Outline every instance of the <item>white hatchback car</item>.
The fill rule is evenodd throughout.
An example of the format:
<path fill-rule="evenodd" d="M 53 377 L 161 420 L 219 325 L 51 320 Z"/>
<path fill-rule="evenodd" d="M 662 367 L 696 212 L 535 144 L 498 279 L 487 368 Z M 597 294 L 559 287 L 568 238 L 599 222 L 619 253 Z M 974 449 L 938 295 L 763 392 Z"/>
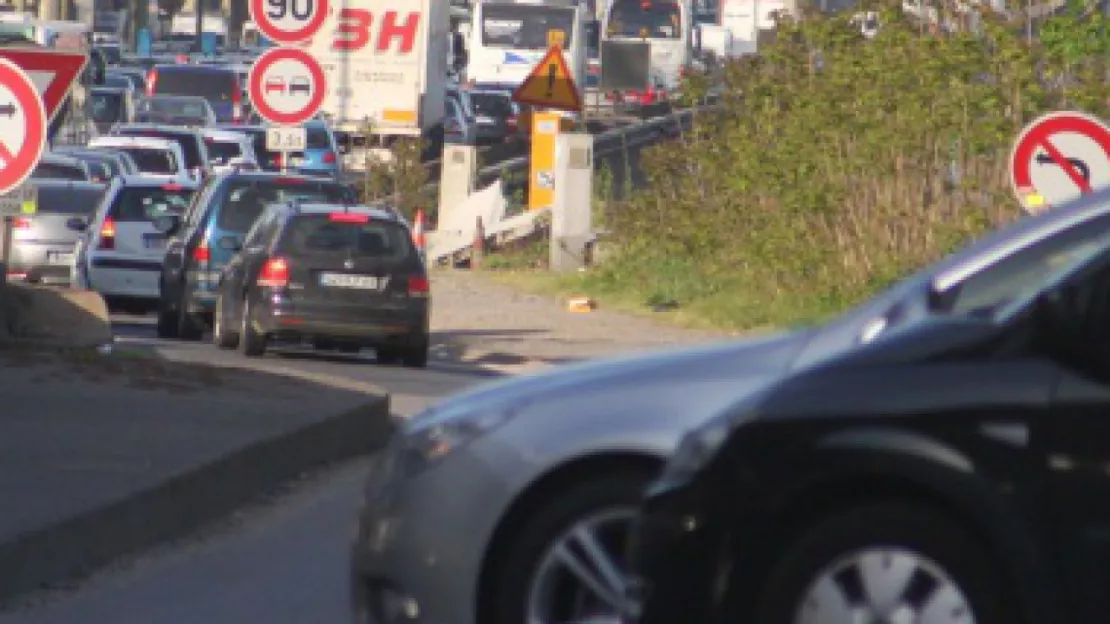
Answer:
<path fill-rule="evenodd" d="M 255 171 L 259 169 L 258 159 L 255 153 L 252 139 L 245 133 L 228 130 L 206 128 L 201 131 L 204 139 L 209 159 L 209 163 L 214 173 L 236 172 L 243 171 Z"/>
<path fill-rule="evenodd" d="M 129 153 L 143 175 L 168 176 L 186 179 L 191 179 L 182 148 L 178 142 L 167 139 L 153 137 L 113 136 L 96 137 L 88 142 L 88 147 L 94 149 L 108 149 Z"/>
<path fill-rule="evenodd" d="M 105 192 L 103 199 L 76 246 L 74 264 L 71 271 L 71 283 L 80 288 L 95 290 L 103 296 L 111 308 L 137 313 L 145 313 L 157 307 L 160 295 L 159 281 L 165 254 L 166 237 L 153 226 L 158 217 L 172 215 L 182 216 L 189 205 L 198 186 L 195 181 L 166 176 L 122 176 L 115 179 Z"/>

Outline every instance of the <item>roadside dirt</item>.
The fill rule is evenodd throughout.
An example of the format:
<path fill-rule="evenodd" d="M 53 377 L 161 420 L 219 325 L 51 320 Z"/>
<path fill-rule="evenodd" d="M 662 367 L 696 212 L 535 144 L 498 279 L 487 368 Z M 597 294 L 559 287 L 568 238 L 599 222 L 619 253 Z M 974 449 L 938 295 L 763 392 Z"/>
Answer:
<path fill-rule="evenodd" d="M 642 350 L 728 339 L 724 333 L 670 327 L 646 318 L 635 317 L 600 309 L 584 313 L 568 312 L 566 302 L 521 292 L 465 270 L 443 270 L 432 273 L 432 327 L 437 358 L 455 360 L 489 366 L 543 365 L 565 363 L 586 358 L 620 354 Z"/>

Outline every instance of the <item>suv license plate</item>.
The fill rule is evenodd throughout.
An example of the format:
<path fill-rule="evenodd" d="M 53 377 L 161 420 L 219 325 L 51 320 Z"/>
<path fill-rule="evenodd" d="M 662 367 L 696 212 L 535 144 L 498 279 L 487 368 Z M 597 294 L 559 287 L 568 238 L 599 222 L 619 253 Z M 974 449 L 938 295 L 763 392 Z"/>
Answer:
<path fill-rule="evenodd" d="M 143 237 L 144 247 L 148 249 L 163 249 L 165 245 L 165 239 L 162 235 L 152 234 L 144 234 Z"/>
<path fill-rule="evenodd" d="M 380 278 L 373 276 L 342 274 L 332 273 L 322 273 L 320 276 L 320 284 L 325 287 L 348 288 L 352 289 L 373 290 L 377 290 L 384 286 L 385 282 L 385 278 Z"/>

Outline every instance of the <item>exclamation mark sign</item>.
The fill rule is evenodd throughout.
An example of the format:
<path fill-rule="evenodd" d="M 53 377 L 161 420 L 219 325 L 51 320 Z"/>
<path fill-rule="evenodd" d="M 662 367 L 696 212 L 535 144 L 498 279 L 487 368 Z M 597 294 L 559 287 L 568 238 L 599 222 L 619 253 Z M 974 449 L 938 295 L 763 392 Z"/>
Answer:
<path fill-rule="evenodd" d="M 546 97 L 553 97 L 553 91 L 558 71 L 558 64 L 554 63 L 548 65 L 547 80 L 547 90 Z"/>

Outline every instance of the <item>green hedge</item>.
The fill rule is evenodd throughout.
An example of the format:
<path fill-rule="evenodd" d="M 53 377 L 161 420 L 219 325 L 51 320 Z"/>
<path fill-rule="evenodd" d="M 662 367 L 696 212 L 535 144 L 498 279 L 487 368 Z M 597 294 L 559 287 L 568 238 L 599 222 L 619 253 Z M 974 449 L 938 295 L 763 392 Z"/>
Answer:
<path fill-rule="evenodd" d="M 1008 23 L 984 14 L 980 31 L 936 35 L 892 6 L 877 7 L 883 27 L 870 41 L 849 24 L 850 14 L 830 17 L 812 13 L 797 21 L 783 20 L 775 41 L 753 57 L 730 63 L 723 71 L 727 87 L 721 112 L 703 116 L 683 139 L 647 151 L 643 158 L 651 188 L 606 208 L 605 222 L 618 237 L 620 252 L 589 279 L 598 290 L 633 292 L 647 303 L 672 299 L 712 324 L 738 328 L 808 322 L 840 310 L 994 226 L 1021 215 L 1008 183 L 1007 158 L 1017 131 L 1037 114 L 1057 108 L 1076 108 L 1101 115 L 1107 112 L 1105 37 L 1102 18 L 1079 9 L 1040 25 L 1041 41 L 1026 43 L 1024 22 Z M 690 82 L 691 92 L 705 86 Z"/>

